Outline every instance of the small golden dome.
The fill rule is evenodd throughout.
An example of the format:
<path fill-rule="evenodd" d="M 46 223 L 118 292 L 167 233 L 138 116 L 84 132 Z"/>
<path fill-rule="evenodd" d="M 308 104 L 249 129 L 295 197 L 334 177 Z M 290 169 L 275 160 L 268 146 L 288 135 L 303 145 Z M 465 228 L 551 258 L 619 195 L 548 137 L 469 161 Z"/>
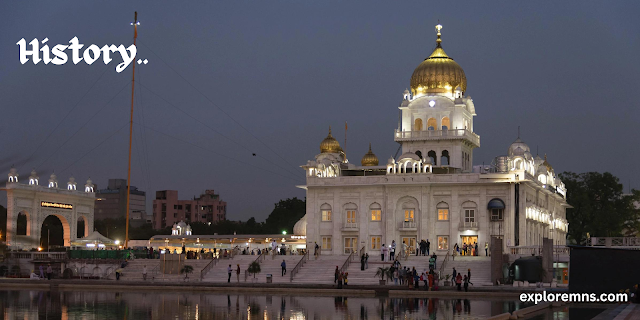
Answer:
<path fill-rule="evenodd" d="M 549 172 L 551 172 L 553 169 L 551 165 L 547 162 L 547 155 L 545 154 L 544 158 L 544 162 L 541 164 L 544 165 L 546 167 Z"/>
<path fill-rule="evenodd" d="M 362 166 L 378 166 L 379 162 L 377 156 L 372 152 L 371 147 L 371 142 L 369 145 L 369 150 L 363 157 L 361 161 Z"/>
<path fill-rule="evenodd" d="M 441 45 L 440 30 L 442 27 L 439 23 L 436 27 L 437 33 L 437 44 L 435 49 L 430 56 L 423 61 L 414 71 L 411 78 L 410 84 L 413 95 L 429 93 L 453 93 L 459 86 L 463 92 L 466 91 L 467 83 L 465 74 L 461 66 L 446 54 Z"/>
<path fill-rule="evenodd" d="M 338 141 L 331 135 L 331 127 L 329 127 L 329 133 L 327 137 L 322 141 L 320 147 L 321 153 L 338 153 L 342 150 L 340 146 Z"/>

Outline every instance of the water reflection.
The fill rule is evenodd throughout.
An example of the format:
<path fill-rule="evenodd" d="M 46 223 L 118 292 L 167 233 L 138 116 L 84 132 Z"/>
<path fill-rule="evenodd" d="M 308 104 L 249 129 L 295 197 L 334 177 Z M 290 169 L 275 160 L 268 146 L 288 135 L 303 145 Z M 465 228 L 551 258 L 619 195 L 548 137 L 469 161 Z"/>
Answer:
<path fill-rule="evenodd" d="M 162 293 L 155 292 L 73 291 L 28 291 L 0 291 L 0 313 L 8 319 L 191 319 L 199 320 L 214 319 L 259 319 L 263 320 L 276 319 L 401 319 L 480 319 L 506 312 L 510 312 L 521 306 L 513 302 L 497 300 L 444 299 L 432 298 L 389 298 L 355 297 L 297 296 L 284 295 L 220 294 L 182 292 Z"/>

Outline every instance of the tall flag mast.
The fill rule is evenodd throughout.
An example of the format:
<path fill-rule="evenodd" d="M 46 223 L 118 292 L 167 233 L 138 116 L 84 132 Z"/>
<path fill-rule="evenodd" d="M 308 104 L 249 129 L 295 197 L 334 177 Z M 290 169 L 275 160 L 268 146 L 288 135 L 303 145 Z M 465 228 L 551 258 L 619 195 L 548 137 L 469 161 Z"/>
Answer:
<path fill-rule="evenodd" d="M 129 227 L 130 199 L 131 173 L 131 165 L 132 143 L 133 125 L 134 95 L 135 73 L 135 68 L 136 62 L 133 63 L 132 88 L 131 100 L 130 123 L 130 133 L 129 146 L 128 165 L 127 188 L 126 215 L 126 225 L 125 248 L 128 248 L 129 234 Z M 133 43 L 134 47 L 136 46 L 137 32 L 137 26 L 141 24 L 139 22 L 137 19 L 137 10 L 134 15 L 134 20 L 131 24 L 134 28 L 134 34 Z"/>

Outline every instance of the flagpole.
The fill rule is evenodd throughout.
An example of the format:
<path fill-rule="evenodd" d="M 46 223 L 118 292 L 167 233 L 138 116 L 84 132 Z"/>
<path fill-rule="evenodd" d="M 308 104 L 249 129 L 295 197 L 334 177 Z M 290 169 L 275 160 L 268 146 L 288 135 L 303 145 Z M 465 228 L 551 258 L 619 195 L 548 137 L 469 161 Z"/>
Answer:
<path fill-rule="evenodd" d="M 136 64 L 134 60 L 133 66 L 131 103 L 130 118 L 130 132 L 129 143 L 128 166 L 127 184 L 126 217 L 125 244 L 124 249 L 128 248 L 129 234 L 129 226 L 130 198 L 131 174 L 131 166 L 132 144 L 132 138 L 134 98 L 135 71 L 135 66 Z M 137 25 L 139 25 L 137 18 L 137 10 L 134 14 L 134 22 L 130 23 L 134 26 L 134 38 L 133 43 L 134 47 L 136 46 L 137 32 Z"/>

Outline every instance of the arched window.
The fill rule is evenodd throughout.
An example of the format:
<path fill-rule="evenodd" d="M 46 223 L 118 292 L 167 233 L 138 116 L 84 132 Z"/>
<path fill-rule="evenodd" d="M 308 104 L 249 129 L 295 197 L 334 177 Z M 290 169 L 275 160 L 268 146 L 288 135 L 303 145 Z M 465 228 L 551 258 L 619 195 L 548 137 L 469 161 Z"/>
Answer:
<path fill-rule="evenodd" d="M 437 204 L 437 216 L 439 221 L 444 221 L 449 220 L 449 205 L 445 202 L 441 202 Z"/>
<path fill-rule="evenodd" d="M 501 199 L 495 198 L 491 200 L 490 200 L 486 208 L 490 211 L 491 215 L 491 221 L 499 221 L 503 220 L 504 216 L 504 212 L 505 206 L 504 202 Z"/>
<path fill-rule="evenodd" d="M 462 204 L 463 212 L 463 223 L 464 227 L 468 228 L 477 227 L 476 211 L 477 207 L 476 203 L 475 203 L 471 201 L 467 201 Z"/>
<path fill-rule="evenodd" d="M 404 222 L 414 222 L 415 220 L 415 206 L 413 203 L 409 202 L 405 202 L 402 207 L 404 211 Z"/>
<path fill-rule="evenodd" d="M 379 203 L 375 203 L 375 202 L 370 205 L 371 221 L 381 221 L 381 207 Z"/>
<path fill-rule="evenodd" d="M 441 161 L 441 165 L 446 166 L 450 165 L 450 159 L 449 154 L 447 150 L 443 150 L 442 152 Z"/>
<path fill-rule="evenodd" d="M 414 131 L 422 131 L 423 123 L 421 118 L 416 118 L 414 122 Z"/>
<path fill-rule="evenodd" d="M 348 203 L 344 206 L 345 212 L 345 222 L 348 224 L 355 224 L 357 221 L 357 206 L 353 203 Z"/>
<path fill-rule="evenodd" d="M 437 126 L 437 122 L 435 118 L 429 118 L 427 122 L 427 129 L 430 130 L 436 130 Z"/>
<path fill-rule="evenodd" d="M 331 221 L 332 219 L 332 214 L 331 207 L 329 204 L 325 203 L 320 207 L 321 213 L 321 221 Z"/>
<path fill-rule="evenodd" d="M 442 130 L 448 130 L 450 127 L 450 119 L 446 116 L 442 118 Z"/>
<path fill-rule="evenodd" d="M 422 159 L 422 155 L 421 150 L 420 152 L 419 150 L 415 152 L 416 155 L 421 159 Z"/>
<path fill-rule="evenodd" d="M 437 156 L 435 151 L 432 150 L 428 152 L 428 156 L 431 160 L 432 165 L 435 166 L 437 165 Z"/>

